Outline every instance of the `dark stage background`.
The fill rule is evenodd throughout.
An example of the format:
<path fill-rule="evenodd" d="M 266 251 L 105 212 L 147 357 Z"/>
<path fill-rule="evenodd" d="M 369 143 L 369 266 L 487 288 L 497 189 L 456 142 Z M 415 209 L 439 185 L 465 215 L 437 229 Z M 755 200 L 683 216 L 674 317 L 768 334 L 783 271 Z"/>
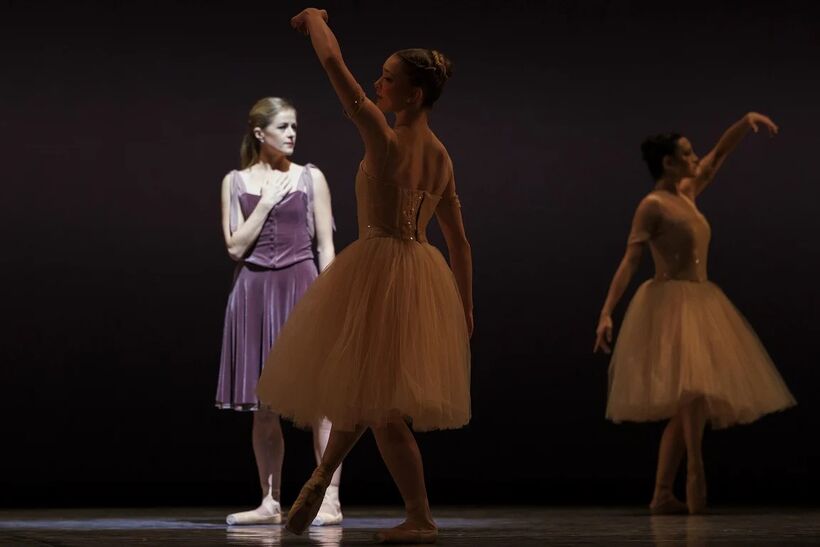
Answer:
<path fill-rule="evenodd" d="M 681 130 L 703 155 L 727 126 L 750 109 L 768 113 L 782 128 L 780 137 L 749 136 L 699 202 L 714 227 L 710 274 L 753 324 L 800 403 L 796 409 L 727 431 L 707 433 L 706 455 L 713 502 L 811 503 L 820 481 L 816 438 L 820 416 L 814 393 L 820 384 L 817 359 L 820 234 L 818 172 L 820 25 L 813 3 L 588 2 L 326 2 L 349 66 L 369 90 L 388 54 L 406 46 L 436 47 L 453 58 L 456 70 L 431 120 L 452 156 L 475 260 L 476 332 L 473 341 L 473 421 L 465 430 L 419 434 L 433 503 L 645 503 L 650 497 L 660 425 L 613 425 L 604 420 L 608 359 L 591 353 L 597 315 L 623 249 L 634 205 L 653 186 L 638 153 L 644 135 L 664 130 Z M 290 97 L 299 109 L 300 133 L 294 160 L 318 164 L 331 183 L 339 251 L 356 238 L 352 178 L 362 151 L 355 129 L 344 117 L 307 40 L 289 29 L 288 20 L 305 5 L 286 2 L 2 2 L 0 8 L 1 109 L 3 289 L 0 503 L 5 506 L 220 504 L 248 507 L 259 499 L 250 440 L 250 416 L 213 409 L 223 315 L 233 266 L 224 249 L 219 226 L 219 187 L 223 175 L 236 166 L 246 113 L 255 100 L 268 94 Z M 369 435 L 347 458 L 341 495 L 348 504 L 399 501 Z M 289 504 L 312 467 L 309 434 L 287 428 L 284 501 Z M 639 280 L 651 274 L 647 259 Z"/>

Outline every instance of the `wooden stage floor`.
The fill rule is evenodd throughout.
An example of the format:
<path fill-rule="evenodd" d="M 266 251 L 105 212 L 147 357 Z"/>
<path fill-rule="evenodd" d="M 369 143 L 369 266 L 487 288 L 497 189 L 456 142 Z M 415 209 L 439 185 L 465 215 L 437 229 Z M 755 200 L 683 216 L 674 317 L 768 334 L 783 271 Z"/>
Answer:
<path fill-rule="evenodd" d="M 440 530 L 439 545 L 464 546 L 559 546 L 582 545 L 631 546 L 755 546 L 820 545 L 820 509 L 772 507 L 716 507 L 710 515 L 650 517 L 641 507 L 437 507 L 434 511 Z M 346 507 L 343 526 L 312 528 L 302 536 L 291 536 L 280 526 L 229 527 L 223 523 L 226 513 L 242 508 L 205 508 L 0 510 L 0 546 L 54 546 L 67 547 L 140 545 L 145 546 L 189 546 L 238 545 L 252 546 L 305 545 L 327 546 L 372 544 L 374 530 L 395 525 L 401 518 L 400 509 L 393 507 Z"/>

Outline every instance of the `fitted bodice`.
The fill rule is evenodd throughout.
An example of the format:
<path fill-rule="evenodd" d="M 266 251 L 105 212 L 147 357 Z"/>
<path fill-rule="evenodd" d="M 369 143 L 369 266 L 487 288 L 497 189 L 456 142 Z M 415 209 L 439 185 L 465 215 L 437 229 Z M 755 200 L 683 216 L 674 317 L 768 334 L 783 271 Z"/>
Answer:
<path fill-rule="evenodd" d="M 258 266 L 274 269 L 283 268 L 314 257 L 308 219 L 309 212 L 307 184 L 311 184 L 309 168 L 306 166 L 297 183 L 295 190 L 286 196 L 271 209 L 256 240 L 244 258 L 244 262 Z M 243 217 L 247 219 L 258 204 L 261 196 L 240 191 L 238 201 Z M 238 171 L 233 175 L 239 177 Z"/>
<path fill-rule="evenodd" d="M 426 191 L 410 189 L 399 185 L 378 180 L 368 175 L 360 164 L 356 179 L 357 214 L 360 240 L 375 237 L 392 237 L 408 241 L 427 242 L 426 229 L 442 197 Z"/>
<path fill-rule="evenodd" d="M 657 212 L 651 219 L 643 221 L 637 218 L 630 237 L 630 241 L 648 241 L 655 266 L 655 280 L 674 280 L 707 281 L 707 269 L 708 249 L 711 236 L 711 229 L 707 220 L 690 199 L 681 194 L 677 195 L 665 192 L 657 192 Z"/>

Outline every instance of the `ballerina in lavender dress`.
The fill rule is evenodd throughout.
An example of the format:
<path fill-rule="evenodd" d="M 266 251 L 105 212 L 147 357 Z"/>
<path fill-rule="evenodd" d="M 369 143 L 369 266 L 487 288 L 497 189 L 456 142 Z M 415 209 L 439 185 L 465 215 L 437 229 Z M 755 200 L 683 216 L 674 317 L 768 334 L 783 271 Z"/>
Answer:
<path fill-rule="evenodd" d="M 321 171 L 309 164 L 303 166 L 290 162 L 296 139 L 296 111 L 285 99 L 269 97 L 257 102 L 250 111 L 247 131 L 241 147 L 241 168 L 225 175 L 222 186 L 222 225 L 228 254 L 238 263 L 226 311 L 216 403 L 218 408 L 253 412 L 253 445 L 263 497 L 258 509 L 228 515 L 227 524 L 277 524 L 281 522 L 280 491 L 284 442 L 279 416 L 257 400 L 256 387 L 265 360 L 291 310 L 318 275 L 313 248 L 315 240 L 320 270 L 326 268 L 334 258 L 332 210 L 328 185 Z M 338 496 L 339 475 L 337 471 L 313 525 L 338 524 L 343 520 Z M 313 425 L 314 450 L 318 462 L 328 442 L 330 422 L 319 418 Z"/>

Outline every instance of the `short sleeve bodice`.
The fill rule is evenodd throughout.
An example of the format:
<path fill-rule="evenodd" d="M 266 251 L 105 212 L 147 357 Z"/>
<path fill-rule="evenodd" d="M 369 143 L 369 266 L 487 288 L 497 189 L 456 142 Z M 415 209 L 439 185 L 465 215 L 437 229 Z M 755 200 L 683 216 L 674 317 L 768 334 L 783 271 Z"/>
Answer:
<path fill-rule="evenodd" d="M 360 240 L 375 237 L 392 237 L 408 241 L 427 242 L 426 228 L 443 197 L 423 190 L 411 189 L 389 181 L 382 181 L 368 175 L 360 164 L 356 179 L 357 213 Z"/>
<path fill-rule="evenodd" d="M 309 217 L 312 213 L 309 203 L 312 190 L 312 181 L 309 166 L 305 166 L 294 190 L 273 207 L 266 218 L 259 235 L 243 260 L 246 263 L 266 268 L 277 269 L 286 267 L 302 261 L 315 258 L 312 247 L 312 224 Z M 243 182 L 238 172 L 234 170 L 232 189 L 236 194 L 237 205 L 246 219 L 251 215 L 262 196 L 246 192 Z"/>
<path fill-rule="evenodd" d="M 648 241 L 655 266 L 655 280 L 670 280 L 707 281 L 708 249 L 712 231 L 707 220 L 690 199 L 680 194 L 675 195 L 667 192 L 653 192 L 651 196 L 651 206 L 645 208 L 643 203 L 635 217 L 629 239 L 630 243 L 643 242 Z"/>

